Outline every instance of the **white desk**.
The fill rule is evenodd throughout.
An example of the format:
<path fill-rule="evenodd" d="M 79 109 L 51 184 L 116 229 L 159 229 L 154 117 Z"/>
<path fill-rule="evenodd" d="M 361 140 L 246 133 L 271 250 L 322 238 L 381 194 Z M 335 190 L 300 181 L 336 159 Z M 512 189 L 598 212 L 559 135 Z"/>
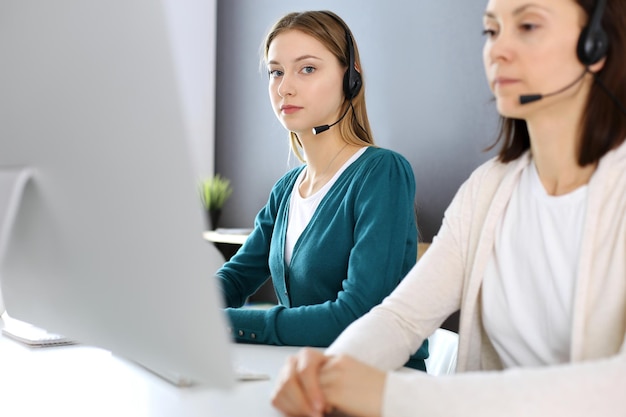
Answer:
<path fill-rule="evenodd" d="M 299 348 L 256 345 L 234 345 L 234 356 L 245 367 L 269 374 L 272 379 L 263 381 L 239 381 L 233 390 L 223 391 L 198 387 L 178 388 L 139 366 L 119 358 L 104 350 L 80 345 L 63 347 L 29 348 L 4 336 L 0 336 L 0 416 L 14 417 L 49 416 L 73 417 L 77 416 L 136 417 L 234 417 L 243 416 L 250 417 L 281 416 L 270 404 L 270 395 L 274 387 L 276 375 L 282 366 L 287 355 L 295 353 Z"/>

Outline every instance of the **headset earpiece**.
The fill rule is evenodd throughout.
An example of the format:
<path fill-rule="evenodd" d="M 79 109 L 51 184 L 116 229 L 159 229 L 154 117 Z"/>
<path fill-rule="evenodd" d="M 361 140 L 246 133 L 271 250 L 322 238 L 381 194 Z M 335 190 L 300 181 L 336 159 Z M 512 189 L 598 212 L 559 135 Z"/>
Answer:
<path fill-rule="evenodd" d="M 362 85 L 362 79 L 360 74 L 355 67 L 355 57 L 353 40 L 348 28 L 344 27 L 346 35 L 346 39 L 348 52 L 348 67 L 344 76 L 344 81 L 343 85 L 345 97 L 349 100 L 351 100 L 356 97 L 360 90 Z"/>
<path fill-rule="evenodd" d="M 596 63 L 606 56 L 608 49 L 608 37 L 601 25 L 602 18 L 606 4 L 606 0 L 598 0 L 591 15 L 588 23 L 581 33 L 578 41 L 577 50 L 577 54 L 579 61 L 588 67 Z"/>
<path fill-rule="evenodd" d="M 355 56 L 354 45 L 350 30 L 340 19 L 331 13 L 323 10 L 322 12 L 333 19 L 343 27 L 345 35 L 348 53 L 347 65 L 348 67 L 344 75 L 343 86 L 344 94 L 348 100 L 351 100 L 357 96 L 362 86 L 362 81 L 361 74 L 355 69 Z"/>

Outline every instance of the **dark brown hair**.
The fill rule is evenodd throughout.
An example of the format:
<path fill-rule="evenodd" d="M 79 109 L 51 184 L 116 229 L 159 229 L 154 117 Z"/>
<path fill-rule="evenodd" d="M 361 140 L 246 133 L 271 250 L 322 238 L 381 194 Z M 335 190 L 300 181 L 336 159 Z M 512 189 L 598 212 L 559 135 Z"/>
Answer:
<path fill-rule="evenodd" d="M 623 64 L 626 53 L 626 0 L 608 0 L 602 19 L 602 26 L 609 38 L 609 45 L 604 66 L 596 75 L 596 79 L 590 90 L 584 114 L 581 120 L 578 154 L 578 165 L 583 166 L 595 163 L 610 150 L 622 144 L 626 136 L 626 117 L 609 94 L 613 94 L 622 107 L 626 105 L 626 75 Z M 521 156 L 531 146 L 526 121 L 501 116 L 497 141 L 489 149 L 495 147 L 499 141 L 503 143 L 499 155 L 499 161 L 510 162 Z M 597 0 L 575 0 L 590 17 Z M 606 87 L 609 93 L 605 92 L 602 86 Z"/>

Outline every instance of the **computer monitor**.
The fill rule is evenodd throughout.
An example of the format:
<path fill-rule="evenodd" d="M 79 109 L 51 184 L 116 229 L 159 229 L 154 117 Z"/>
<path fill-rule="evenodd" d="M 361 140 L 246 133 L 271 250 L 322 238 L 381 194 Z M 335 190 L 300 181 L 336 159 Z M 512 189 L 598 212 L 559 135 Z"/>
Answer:
<path fill-rule="evenodd" d="M 33 174 L 25 181 L 13 210 L 3 211 L 11 226 L 0 231 L 7 236 L 0 248 L 0 283 L 8 315 L 84 343 L 101 347 L 167 377 L 182 378 L 204 386 L 227 387 L 234 383 L 228 336 L 214 273 L 224 260 L 218 251 L 201 237 L 204 225 L 174 66 L 172 50 L 162 5 L 159 1 L 126 0 L 122 2 L 69 0 L 53 1 L 6 0 L 0 6 L 0 171 L 12 173 L 26 167 Z"/>

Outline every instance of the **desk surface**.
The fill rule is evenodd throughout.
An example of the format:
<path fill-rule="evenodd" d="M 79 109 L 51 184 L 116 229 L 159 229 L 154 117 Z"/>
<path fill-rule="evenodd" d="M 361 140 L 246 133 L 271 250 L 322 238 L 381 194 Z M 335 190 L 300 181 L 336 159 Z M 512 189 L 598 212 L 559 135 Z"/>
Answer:
<path fill-rule="evenodd" d="M 239 381 L 233 390 L 225 391 L 199 387 L 183 388 L 176 387 L 141 367 L 118 357 L 105 350 L 81 345 L 63 347 L 29 348 L 4 336 L 0 336 L 0 415 L 16 417 L 29 416 L 100 416 L 165 417 L 173 416 L 196 417 L 281 416 L 270 404 L 270 395 L 274 387 L 276 376 L 288 355 L 296 352 L 299 348 L 256 345 L 233 345 L 235 359 L 244 367 L 270 375 L 270 380 L 258 381 Z"/>
<path fill-rule="evenodd" d="M 228 232 L 229 228 L 224 231 L 207 231 L 203 232 L 203 238 L 211 242 L 218 243 L 222 243 L 235 244 L 242 245 L 250 234 L 250 229 L 229 229 L 239 231 L 238 233 Z"/>

